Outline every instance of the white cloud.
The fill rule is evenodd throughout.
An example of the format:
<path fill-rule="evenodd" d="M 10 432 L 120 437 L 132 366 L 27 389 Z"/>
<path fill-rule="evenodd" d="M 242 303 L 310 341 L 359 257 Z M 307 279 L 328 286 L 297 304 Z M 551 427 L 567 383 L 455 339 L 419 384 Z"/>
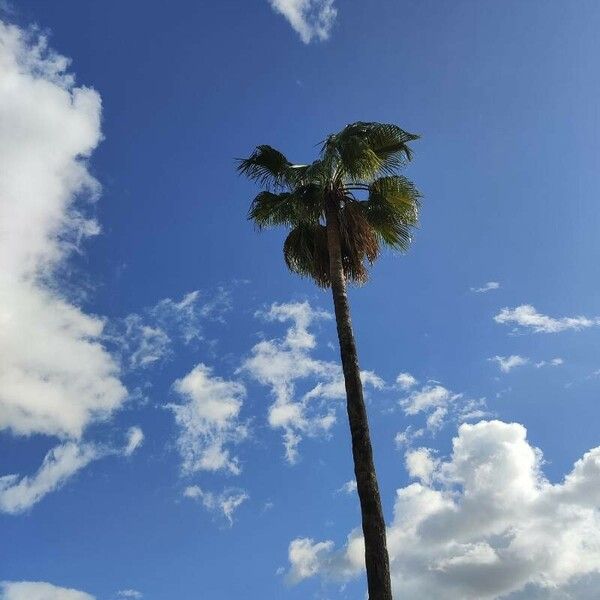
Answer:
<path fill-rule="evenodd" d="M 404 445 L 410 446 L 416 437 L 421 437 L 426 431 L 435 434 L 449 421 L 456 421 L 461 422 L 491 416 L 487 409 L 485 398 L 477 399 L 465 398 L 463 394 L 453 392 L 436 381 L 431 380 L 419 389 L 414 389 L 398 402 L 407 416 L 414 416 L 421 415 L 425 417 L 425 428 L 420 428 L 414 431 L 412 425 L 408 426 L 404 432 L 397 432 L 395 440 L 396 446 L 400 447 Z"/>
<path fill-rule="evenodd" d="M 419 479 L 424 483 L 430 483 L 432 477 L 438 466 L 439 462 L 434 456 L 431 449 L 423 447 L 407 451 L 405 455 L 405 466 L 410 477 Z"/>
<path fill-rule="evenodd" d="M 189 486 L 184 491 L 184 496 L 191 499 L 195 499 L 201 501 L 203 506 L 210 511 L 215 511 L 221 513 L 232 526 L 233 522 L 233 514 L 249 497 L 245 491 L 241 490 L 226 490 L 219 494 L 203 490 L 198 486 Z"/>
<path fill-rule="evenodd" d="M 497 323 L 504 324 L 508 324 L 512 323 L 524 328 L 528 328 L 537 333 L 555 333 L 571 329 L 576 331 L 598 325 L 600 324 L 600 319 L 596 318 L 590 318 L 583 316 L 554 318 L 540 313 L 531 305 L 521 305 L 513 309 L 508 308 L 504 308 L 493 318 Z"/>
<path fill-rule="evenodd" d="M 452 455 L 445 461 L 424 462 L 422 454 L 412 467 L 412 474 L 422 480 L 397 490 L 393 520 L 388 529 L 388 543 L 394 587 L 397 595 L 410 600 L 430 597 L 441 600 L 468 599 L 595 597 L 591 595 L 567 596 L 583 578 L 600 572 L 600 448 L 592 449 L 581 458 L 561 483 L 552 484 L 542 475 L 543 455 L 527 441 L 525 427 L 496 421 L 483 421 L 474 425 L 462 424 L 454 441 Z M 360 573 L 364 564 L 364 548 L 360 531 L 350 533 L 346 548 L 335 552 L 332 541 L 316 542 L 302 538 L 290 543 L 290 580 L 294 582 L 316 575 L 329 579 L 344 581 Z"/>
<path fill-rule="evenodd" d="M 44 582 L 30 582 L 26 581 L 16 582 L 5 581 L 0 583 L 0 600 L 95 600 L 95 598 L 89 594 L 77 590 L 60 587 Z"/>
<path fill-rule="evenodd" d="M 81 241 L 99 231 L 98 223 L 84 216 L 82 198 L 98 195 L 99 186 L 87 170 L 86 160 L 100 141 L 101 97 L 92 89 L 75 86 L 73 77 L 66 72 L 69 60 L 47 49 L 46 40 L 0 22 L 0 162 L 2 169 L 0 178 L 0 288 L 0 429 L 9 429 L 17 435 L 43 434 L 78 438 L 90 422 L 108 418 L 125 400 L 127 392 L 119 380 L 119 367 L 100 342 L 104 324 L 102 319 L 86 314 L 57 291 L 59 286 L 54 275 Z"/>
<path fill-rule="evenodd" d="M 298 458 L 298 446 L 304 435 L 315 436 L 328 432 L 336 421 L 336 406 L 329 401 L 345 398 L 343 374 L 339 364 L 313 358 L 312 353 L 317 346 L 315 337 L 308 329 L 315 321 L 332 318 L 329 313 L 314 308 L 307 302 L 297 303 L 274 303 L 267 312 L 257 314 L 268 321 L 291 322 L 283 339 L 263 340 L 253 347 L 250 357 L 245 360 L 240 368 L 240 372 L 245 372 L 261 383 L 270 387 L 275 400 L 269 409 L 268 420 L 271 427 L 282 429 L 287 460 L 293 464 Z M 384 381 L 371 371 L 362 371 L 361 376 L 363 384 L 379 389 L 384 386 Z M 294 398 L 296 382 L 307 381 L 315 382 L 311 388 L 298 399 Z"/>
<path fill-rule="evenodd" d="M 535 364 L 535 368 L 539 368 L 547 366 L 560 366 L 564 364 L 564 360 L 560 357 L 556 357 L 548 361 L 543 360 Z"/>
<path fill-rule="evenodd" d="M 529 359 L 518 355 L 511 355 L 506 357 L 497 355 L 487 360 L 497 363 L 499 367 L 502 372 L 506 373 L 510 372 L 513 368 L 525 365 L 529 363 Z"/>
<path fill-rule="evenodd" d="M 139 600 L 139 599 L 143 598 L 143 594 L 137 590 L 133 589 L 123 589 L 125 590 L 120 590 L 117 592 L 117 596 L 121 598 L 131 598 L 135 600 Z"/>
<path fill-rule="evenodd" d="M 397 385 L 403 390 L 407 390 L 417 385 L 418 381 L 414 376 L 406 372 L 402 372 L 397 376 L 396 381 Z"/>
<path fill-rule="evenodd" d="M 340 493 L 344 493 L 349 495 L 355 493 L 357 489 L 357 484 L 355 479 L 353 479 L 346 482 L 335 492 Z"/>
<path fill-rule="evenodd" d="M 187 345 L 195 341 L 204 340 L 202 321 L 223 321 L 224 316 L 231 308 L 231 294 L 220 286 L 213 295 L 204 294 L 197 290 L 187 293 L 178 301 L 168 298 L 161 299 L 155 306 L 145 309 L 142 314 L 134 313 L 121 320 L 110 323 L 109 332 L 104 335 L 105 339 L 116 346 L 122 357 L 122 362 L 132 369 L 147 368 L 171 358 L 174 354 L 173 347 L 177 340 Z"/>
<path fill-rule="evenodd" d="M 494 281 L 490 281 L 479 287 L 470 287 L 470 291 L 474 293 L 484 293 L 501 288 L 499 283 Z"/>
<path fill-rule="evenodd" d="M 128 430 L 127 435 L 127 443 L 123 451 L 125 456 L 131 456 L 143 443 L 145 437 L 143 432 L 139 426 L 133 426 Z"/>
<path fill-rule="evenodd" d="M 32 477 L 26 476 L 21 478 L 17 475 L 7 475 L 0 477 L 0 512 L 15 514 L 24 512 L 38 502 L 47 494 L 61 487 L 66 481 L 92 461 L 100 457 L 98 449 L 91 445 L 79 445 L 73 442 L 68 442 L 54 448 L 47 453 L 42 464 L 36 474 Z"/>
<path fill-rule="evenodd" d="M 428 384 L 413 392 L 401 401 L 401 405 L 407 415 L 415 415 L 421 412 L 425 412 L 432 409 L 445 408 L 453 401 L 459 398 L 460 394 L 455 394 L 441 385 L 437 384 L 433 385 Z"/>
<path fill-rule="evenodd" d="M 403 447 L 410 447 L 415 439 L 423 436 L 425 432 L 425 429 L 421 428 L 415 430 L 413 426 L 409 425 L 402 431 L 400 431 L 396 434 L 394 439 L 396 447 L 399 449 Z"/>
<path fill-rule="evenodd" d="M 200 362 L 196 367 L 183 378 L 175 382 L 173 387 L 183 400 L 183 404 L 171 404 L 167 406 L 173 411 L 180 430 L 178 445 L 183 461 L 182 469 L 186 473 L 192 473 L 200 470 L 209 471 L 226 470 L 234 474 L 239 474 L 241 470 L 238 458 L 232 455 L 228 445 L 238 443 L 247 437 L 248 432 L 246 424 L 240 421 L 239 416 L 246 393 L 244 385 L 235 381 L 228 381 L 213 375 L 211 369 Z"/>
<path fill-rule="evenodd" d="M 284 16 L 291 26 L 299 35 L 302 41 L 306 44 L 310 43 L 313 39 L 324 40 L 328 39 L 337 15 L 337 10 L 334 5 L 334 0 L 269 0 L 272 7 L 276 12 Z"/>

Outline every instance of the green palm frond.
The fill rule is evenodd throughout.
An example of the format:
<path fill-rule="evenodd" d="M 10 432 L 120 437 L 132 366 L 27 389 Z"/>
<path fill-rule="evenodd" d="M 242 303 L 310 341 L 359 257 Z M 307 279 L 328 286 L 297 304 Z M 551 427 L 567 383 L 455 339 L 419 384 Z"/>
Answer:
<path fill-rule="evenodd" d="M 292 227 L 300 223 L 318 223 L 322 212 L 323 201 L 321 188 L 313 184 L 297 186 L 292 192 L 275 193 L 268 191 L 260 192 L 255 198 L 250 207 L 248 218 L 253 221 L 260 228 L 282 225 Z"/>
<path fill-rule="evenodd" d="M 255 150 L 251 156 L 246 159 L 240 159 L 237 168 L 239 173 L 244 175 L 262 185 L 269 188 L 281 188 L 292 187 L 297 181 L 301 180 L 303 171 L 306 169 L 306 165 L 293 165 L 282 153 L 268 145 L 259 145 Z"/>
<path fill-rule="evenodd" d="M 357 122 L 347 126 L 339 133 L 329 136 L 322 147 L 322 156 L 324 161 L 336 165 L 338 175 L 348 180 L 359 181 L 371 180 L 379 174 L 391 174 L 411 159 L 412 154 L 408 142 L 418 139 L 417 135 L 411 134 L 392 124 Z"/>
<path fill-rule="evenodd" d="M 249 217 L 259 228 L 282 225 L 290 229 L 284 244 L 284 256 L 287 266 L 295 273 L 312 278 L 319 286 L 328 287 L 330 283 L 327 231 L 324 225 L 325 204 L 329 201 L 336 202 L 341 239 L 342 267 L 346 280 L 361 284 L 367 280 L 369 264 L 377 260 L 383 243 L 398 251 L 406 251 L 410 245 L 412 231 L 418 224 L 420 194 L 411 181 L 396 172 L 411 159 L 410 142 L 419 138 L 392 124 L 357 122 L 328 137 L 323 144 L 319 158 L 310 164 L 294 165 L 280 152 L 270 146 L 258 146 L 250 157 L 239 162 L 237 171 L 262 185 L 264 190 L 258 194 L 250 206 Z M 366 200 L 360 196 L 368 192 Z"/>
<path fill-rule="evenodd" d="M 369 199 L 360 203 L 364 206 L 365 215 L 371 226 L 382 241 L 391 247 L 400 251 L 406 251 L 410 245 L 412 237 L 412 230 L 418 223 L 420 200 L 420 194 L 412 182 L 405 177 L 396 175 L 379 178 L 372 183 L 369 189 Z"/>

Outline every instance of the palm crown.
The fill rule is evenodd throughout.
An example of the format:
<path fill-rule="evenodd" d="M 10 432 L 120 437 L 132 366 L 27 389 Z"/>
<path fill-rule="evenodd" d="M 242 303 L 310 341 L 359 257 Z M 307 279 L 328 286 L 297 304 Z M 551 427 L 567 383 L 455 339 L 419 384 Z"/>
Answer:
<path fill-rule="evenodd" d="M 329 257 L 324 219 L 326 201 L 335 201 L 340 226 L 342 263 L 345 278 L 356 283 L 366 282 L 368 275 L 367 266 L 378 257 L 382 244 L 400 251 L 406 251 L 410 245 L 412 229 L 417 225 L 420 194 L 412 182 L 397 172 L 412 158 L 408 143 L 419 138 L 392 124 L 357 122 L 347 126 L 338 133 L 330 135 L 322 144 L 319 158 L 310 164 L 293 164 L 279 151 L 267 145 L 258 146 L 249 158 L 239 161 L 238 171 L 265 187 L 250 204 L 249 217 L 259 228 L 282 225 L 291 229 L 284 243 L 284 259 L 291 271 L 313 278 L 321 287 L 330 287 Z"/>

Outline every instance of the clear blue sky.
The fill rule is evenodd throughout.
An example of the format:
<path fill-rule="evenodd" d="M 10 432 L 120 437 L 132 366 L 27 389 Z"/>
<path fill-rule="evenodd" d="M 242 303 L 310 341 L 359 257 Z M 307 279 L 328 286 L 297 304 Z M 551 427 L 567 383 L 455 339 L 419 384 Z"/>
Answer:
<path fill-rule="evenodd" d="M 99 600 L 114 600 L 120 590 L 136 590 L 149 600 L 208 598 L 362 598 L 363 575 L 344 576 L 334 564 L 314 566 L 321 573 L 290 585 L 288 548 L 293 539 L 332 540 L 339 549 L 360 521 L 356 495 L 337 490 L 353 478 L 343 401 L 317 398 L 321 411 L 336 410 L 337 422 L 326 432 L 305 426 L 294 466 L 285 460 L 281 429 L 268 424 L 273 391 L 246 363 L 259 340 L 282 340 L 292 322 L 262 317 L 273 303 L 309 303 L 313 310 L 331 310 L 329 294 L 287 272 L 280 253 L 284 231 L 256 232 L 245 217 L 256 187 L 236 175 L 234 158 L 248 155 L 256 144 L 269 143 L 300 163 L 313 159 L 324 136 L 358 119 L 392 122 L 421 135 L 407 173 L 423 193 L 421 223 L 408 256 L 385 255 L 373 269 L 370 284 L 350 292 L 362 366 L 386 383 L 369 387 L 369 408 L 385 513 L 391 523 L 396 490 L 411 483 L 404 455 L 419 446 L 436 450 L 428 458 L 449 462 L 463 408 L 472 398 L 483 413 L 467 420 L 493 419 L 525 426 L 528 443 L 544 452 L 543 474 L 557 485 L 587 451 L 599 445 L 600 300 L 599 107 L 600 5 L 594 1 L 336 0 L 327 39 L 305 42 L 267 0 L 86 2 L 22 0 L 3 10 L 3 21 L 25 29 L 37 24 L 54 50 L 70 58 L 76 84 L 94 88 L 102 98 L 101 139 L 87 166 L 103 189 L 92 210 L 102 230 L 60 263 L 51 288 L 86 313 L 105 319 L 101 343 L 122 368 L 117 378 L 130 393 L 111 411 L 90 416 L 79 434 L 36 427 L 20 433 L 10 419 L 0 419 L 0 474 L 36 475 L 46 451 L 74 440 L 103 448 L 102 455 L 25 509 L 0 514 L 0 580 L 42 582 L 86 592 Z M 242 467 L 182 473 L 181 430 L 169 405 L 185 402 L 176 385 L 201 362 L 238 393 L 240 428 L 224 443 Z M 397 432 L 423 427 L 428 413 L 406 414 L 409 403 L 439 386 L 463 397 L 440 401 L 448 410 L 440 430 L 431 428 L 405 446 L 394 443 Z M 337 360 L 333 321 L 316 318 L 310 325 L 317 347 L 299 353 L 327 363 Z M 167 335 L 170 350 L 135 365 L 141 322 Z M 185 344 L 185 324 L 174 305 L 197 289 L 195 337 Z M 542 571 L 558 582 L 555 571 L 532 568 L 515 598 L 537 599 L 536 578 Z M 132 426 L 144 432 L 144 442 L 131 453 L 115 449 Z M 578 598 L 589 597 L 568 587 L 600 569 L 597 555 L 589 568 L 558 584 Z M 241 500 L 229 524 L 218 503 L 223 492 Z M 322 380 L 314 374 L 296 382 L 294 401 Z M 405 391 L 395 381 L 400 371 L 412 374 L 420 382 Z M 433 590 L 426 573 L 406 590 Z M 509 469 L 496 479 L 500 488 L 510 484 Z M 511 312 L 522 305 L 532 305 L 537 312 Z M 7 214 L 19 198 L 6 197 Z M 444 489 L 441 479 L 421 483 Z M 489 281 L 498 289 L 476 292 Z"/>

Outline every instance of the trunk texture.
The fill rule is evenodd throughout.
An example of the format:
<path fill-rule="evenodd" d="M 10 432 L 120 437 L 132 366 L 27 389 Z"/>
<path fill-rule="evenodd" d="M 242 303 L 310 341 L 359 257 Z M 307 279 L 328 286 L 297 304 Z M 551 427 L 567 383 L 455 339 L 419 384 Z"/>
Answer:
<path fill-rule="evenodd" d="M 365 557 L 369 600 L 392 600 L 391 582 L 390 577 L 385 525 L 374 463 L 357 353 L 352 327 L 345 278 L 343 273 L 339 219 L 340 202 L 333 196 L 327 200 L 326 214 L 327 239 L 330 264 L 330 276 L 347 400 L 347 409 L 351 435 L 355 474 L 360 502 L 365 546 Z"/>

